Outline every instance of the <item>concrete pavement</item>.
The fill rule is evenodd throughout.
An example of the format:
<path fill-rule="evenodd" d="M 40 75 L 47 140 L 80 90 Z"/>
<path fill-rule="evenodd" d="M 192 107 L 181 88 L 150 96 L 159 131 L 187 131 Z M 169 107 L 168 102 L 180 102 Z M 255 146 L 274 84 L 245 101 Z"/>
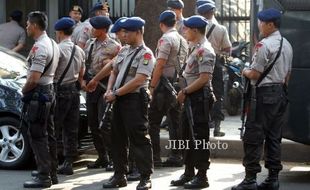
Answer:
<path fill-rule="evenodd" d="M 243 145 L 240 139 L 240 131 L 237 129 L 241 127 L 240 116 L 226 116 L 225 121 L 222 122 L 221 127 L 226 134 L 224 137 L 213 137 L 213 129 L 210 130 L 210 141 L 211 145 L 217 146 L 215 149 L 212 148 L 211 153 L 211 157 L 216 158 L 241 159 L 242 159 L 243 155 Z M 282 143 L 282 160 L 292 162 L 310 162 L 310 146 L 299 143 L 294 142 L 283 138 Z M 168 144 L 169 135 L 167 130 L 163 129 L 161 131 L 161 153 L 163 157 L 167 157 L 169 153 L 169 149 L 165 148 Z M 223 146 L 223 145 L 227 146 L 227 149 L 224 149 L 218 146 L 219 144 Z"/>
<path fill-rule="evenodd" d="M 83 160 L 79 166 L 75 166 L 75 174 L 71 176 L 67 176 L 59 175 L 60 184 L 51 186 L 50 190 L 102 190 L 102 183 L 108 180 L 112 176 L 113 172 L 106 172 L 102 169 L 87 170 L 85 166 L 85 161 L 94 160 L 94 156 L 87 156 L 87 158 Z M 234 185 L 240 183 L 244 176 L 244 168 L 243 168 L 240 161 L 227 159 L 214 159 L 208 171 L 208 175 L 210 187 L 204 189 L 215 190 L 229 190 Z M 305 164 L 285 162 L 284 165 L 284 169 L 280 175 L 281 190 L 305 190 L 309 189 L 310 183 L 310 166 Z M 162 168 L 160 169 L 156 169 L 152 177 L 153 190 L 180 190 L 184 187 L 170 187 L 170 181 L 173 179 L 177 179 L 183 172 L 183 168 Z M 0 170 L 0 190 L 20 190 L 24 181 L 30 179 L 30 171 L 18 171 Z M 127 187 L 121 188 L 119 190 L 134 190 L 139 182 L 129 182 Z M 261 182 L 267 175 L 267 171 L 265 169 L 258 177 L 258 181 Z"/>

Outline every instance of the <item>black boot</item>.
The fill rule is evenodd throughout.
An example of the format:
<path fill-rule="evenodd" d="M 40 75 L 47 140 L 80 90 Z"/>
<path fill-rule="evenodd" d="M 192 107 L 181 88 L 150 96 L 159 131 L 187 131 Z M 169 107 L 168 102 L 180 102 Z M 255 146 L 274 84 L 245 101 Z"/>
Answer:
<path fill-rule="evenodd" d="M 131 172 L 127 175 L 127 180 L 130 181 L 136 181 L 140 180 L 141 176 L 137 168 L 135 167 L 133 167 Z"/>
<path fill-rule="evenodd" d="M 53 173 L 55 172 L 51 173 L 51 181 L 53 185 L 58 184 L 59 183 L 56 171 L 55 173 Z"/>
<path fill-rule="evenodd" d="M 104 183 L 103 184 L 103 188 L 118 188 L 127 186 L 127 181 L 125 175 L 117 174 L 113 174 L 115 175 L 111 178 L 110 178 L 108 182 Z"/>
<path fill-rule="evenodd" d="M 225 136 L 225 133 L 220 131 L 220 125 L 221 121 L 217 120 L 215 120 L 214 123 L 214 137 L 220 137 Z"/>
<path fill-rule="evenodd" d="M 141 176 L 140 182 L 139 183 L 136 188 L 136 190 L 146 190 L 151 189 L 152 185 L 151 183 L 150 176 Z"/>
<path fill-rule="evenodd" d="M 51 178 L 51 181 L 53 185 L 58 184 L 58 179 L 57 174 L 53 172 L 53 173 L 50 174 Z M 33 170 L 31 173 L 32 178 L 33 177 L 37 177 L 39 174 L 37 170 Z"/>
<path fill-rule="evenodd" d="M 31 178 L 33 179 L 25 182 L 24 183 L 24 188 L 48 188 L 52 185 L 51 180 L 52 179 L 48 176 L 40 176 L 39 178 L 39 174 L 38 176 Z"/>
<path fill-rule="evenodd" d="M 279 182 L 278 178 L 279 170 L 275 170 L 271 169 L 269 170 L 269 174 L 267 178 L 259 185 L 258 186 L 258 190 L 278 190 L 279 188 Z"/>
<path fill-rule="evenodd" d="M 232 190 L 257 190 L 256 175 L 257 174 L 253 173 L 248 172 L 247 174 L 246 172 L 246 176 L 245 178 L 241 183 L 236 186 L 232 187 Z"/>
<path fill-rule="evenodd" d="M 73 173 L 72 162 L 68 160 L 65 160 L 62 166 L 58 169 L 57 173 L 59 174 L 68 175 L 72 175 Z"/>
<path fill-rule="evenodd" d="M 206 175 L 206 171 L 205 169 L 201 169 L 199 170 L 198 171 L 198 172 L 196 176 L 194 176 L 192 180 L 184 184 L 184 188 L 187 189 L 196 189 L 209 187 L 208 179 Z"/>
<path fill-rule="evenodd" d="M 107 167 L 107 166 L 109 162 L 107 157 L 99 157 L 95 162 L 91 163 L 90 162 L 87 166 L 88 169 L 92 169 L 103 168 Z"/>
<path fill-rule="evenodd" d="M 194 167 L 189 166 L 185 166 L 185 170 L 184 174 L 183 174 L 178 178 L 180 179 L 174 180 L 171 181 L 171 186 L 182 186 L 186 183 L 192 180 L 193 177 L 195 173 L 194 172 Z"/>

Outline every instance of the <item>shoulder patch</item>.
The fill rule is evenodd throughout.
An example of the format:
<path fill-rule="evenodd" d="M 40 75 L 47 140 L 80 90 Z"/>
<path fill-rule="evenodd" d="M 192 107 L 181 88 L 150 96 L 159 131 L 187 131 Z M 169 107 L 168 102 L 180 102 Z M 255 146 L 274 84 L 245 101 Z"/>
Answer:
<path fill-rule="evenodd" d="M 197 55 L 198 60 L 200 63 L 203 59 L 204 49 L 200 48 L 199 50 L 198 48 Z"/>
<path fill-rule="evenodd" d="M 256 44 L 255 47 L 257 49 L 261 48 L 263 45 L 264 44 L 260 42 Z"/>
<path fill-rule="evenodd" d="M 33 46 L 31 50 L 31 51 L 34 55 L 35 53 L 39 48 L 40 47 L 34 46 Z"/>
<path fill-rule="evenodd" d="M 84 33 L 88 33 L 89 29 L 88 27 L 85 27 L 83 31 Z"/>
<path fill-rule="evenodd" d="M 144 63 L 144 65 L 148 65 L 150 59 L 151 60 L 152 59 L 152 55 L 149 53 L 145 53 L 143 57 L 144 57 L 143 65 Z"/>

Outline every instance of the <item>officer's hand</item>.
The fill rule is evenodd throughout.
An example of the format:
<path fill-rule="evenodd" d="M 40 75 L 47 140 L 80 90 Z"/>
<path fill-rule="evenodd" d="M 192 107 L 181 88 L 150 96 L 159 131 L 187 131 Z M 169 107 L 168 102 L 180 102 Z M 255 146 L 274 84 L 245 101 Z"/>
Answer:
<path fill-rule="evenodd" d="M 87 92 L 88 90 L 86 85 L 86 81 L 84 79 L 81 84 L 81 88 L 82 90 Z"/>
<path fill-rule="evenodd" d="M 177 96 L 177 101 L 181 104 L 183 104 L 185 100 L 186 96 L 182 91 L 179 91 L 178 95 Z"/>
<path fill-rule="evenodd" d="M 112 91 L 108 91 L 105 95 L 105 98 L 106 102 L 113 102 L 116 98 Z"/>
<path fill-rule="evenodd" d="M 88 86 L 86 86 L 89 92 L 91 92 L 95 91 L 98 84 L 98 81 L 97 81 L 93 79 L 86 85 Z"/>

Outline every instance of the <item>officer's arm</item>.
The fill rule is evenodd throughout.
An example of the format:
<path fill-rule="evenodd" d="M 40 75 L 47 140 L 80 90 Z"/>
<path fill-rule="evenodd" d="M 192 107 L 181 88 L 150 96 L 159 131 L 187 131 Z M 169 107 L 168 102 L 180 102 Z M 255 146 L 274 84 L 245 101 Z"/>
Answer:
<path fill-rule="evenodd" d="M 152 79 L 150 85 L 151 88 L 155 88 L 157 86 L 158 82 L 159 81 L 161 76 L 163 72 L 164 66 L 166 64 L 167 60 L 163 59 L 157 59 L 154 71 L 153 72 Z"/>
<path fill-rule="evenodd" d="M 109 73 L 111 73 L 109 79 L 107 88 L 107 92 L 111 90 L 114 85 L 115 82 L 118 75 L 118 70 L 114 69 Z"/>
<path fill-rule="evenodd" d="M 24 94 L 32 90 L 37 86 L 40 79 L 42 73 L 41 73 L 37 71 L 31 71 L 30 74 L 27 79 L 26 83 L 23 88 L 22 91 L 23 95 Z"/>
<path fill-rule="evenodd" d="M 20 43 L 12 49 L 13 51 L 18 52 L 24 47 L 24 44 L 22 43 Z"/>
<path fill-rule="evenodd" d="M 97 81 L 97 82 L 110 75 L 111 72 L 113 68 L 112 66 L 113 62 L 113 60 L 109 60 L 111 61 L 107 63 L 99 72 L 100 73 L 97 73 L 93 79 L 93 80 Z"/>
<path fill-rule="evenodd" d="M 249 79 L 254 80 L 258 80 L 261 75 L 261 73 L 253 69 L 244 69 L 242 73 L 242 75 L 243 75 Z"/>
<path fill-rule="evenodd" d="M 210 73 L 204 72 L 202 74 L 201 72 L 198 79 L 197 79 L 191 84 L 185 88 L 187 94 L 190 94 L 204 87 L 206 84 L 210 79 Z"/>
<path fill-rule="evenodd" d="M 81 68 L 79 73 L 78 80 L 81 85 L 83 82 L 83 77 L 85 72 L 85 68 Z"/>
<path fill-rule="evenodd" d="M 139 87 L 144 84 L 144 83 L 147 79 L 148 76 L 144 74 L 141 74 L 137 73 L 135 77 L 136 78 L 134 78 L 124 85 L 124 86 L 117 90 L 117 95 L 120 96 L 127 94 L 135 90 Z"/>
<path fill-rule="evenodd" d="M 285 84 L 288 86 L 289 81 L 291 73 L 292 72 L 288 72 L 288 73 L 285 78 Z"/>

